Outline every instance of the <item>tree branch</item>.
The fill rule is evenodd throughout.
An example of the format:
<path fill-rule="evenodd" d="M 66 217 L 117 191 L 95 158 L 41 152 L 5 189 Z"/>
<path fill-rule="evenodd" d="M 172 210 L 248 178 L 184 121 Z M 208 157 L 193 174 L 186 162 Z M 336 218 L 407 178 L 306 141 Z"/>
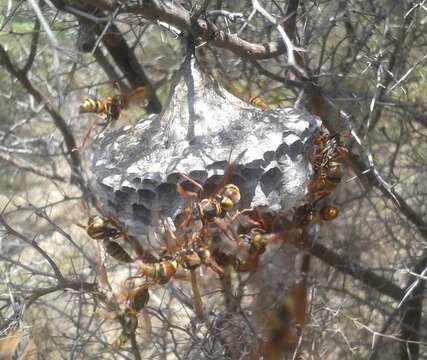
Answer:
<path fill-rule="evenodd" d="M 148 102 L 146 109 L 148 113 L 160 113 L 162 108 L 160 101 L 156 95 L 155 90 L 136 57 L 134 52 L 127 44 L 119 29 L 118 29 L 113 22 L 110 26 L 110 30 L 103 36 L 102 42 L 117 65 L 130 83 L 133 88 L 143 85 L 146 90 Z M 99 31 L 101 30 L 99 26 L 97 28 L 98 35 L 100 35 Z"/>
<path fill-rule="evenodd" d="M 6 68 L 21 84 L 35 99 L 39 103 L 44 104 L 46 110 L 52 118 L 56 127 L 58 128 L 62 135 L 67 149 L 71 159 L 72 180 L 76 180 L 78 183 L 82 183 L 81 170 L 81 160 L 74 137 L 64 118 L 63 118 L 59 112 L 42 93 L 35 88 L 28 78 L 26 73 L 19 69 L 14 65 L 12 63 L 9 56 L 3 46 L 0 43 L 0 64 Z"/>
<path fill-rule="evenodd" d="M 398 286 L 389 280 L 376 274 L 372 271 L 363 267 L 359 264 L 355 262 L 350 258 L 346 256 L 340 255 L 318 242 L 314 241 L 308 237 L 304 237 L 304 244 L 313 255 L 334 268 L 345 274 L 347 274 L 359 280 L 367 286 L 374 289 L 398 302 L 400 302 L 404 295 L 404 291 Z M 295 245 L 299 246 L 296 242 Z"/>
<path fill-rule="evenodd" d="M 418 360 L 419 352 L 420 329 L 423 307 L 424 292 L 426 287 L 424 280 L 420 279 L 414 280 L 417 282 L 414 288 L 412 278 L 408 283 L 406 289 L 411 292 L 402 304 L 401 309 L 401 338 L 408 341 L 400 344 L 401 349 L 400 356 L 400 360 Z M 427 250 L 424 250 L 420 260 L 415 264 L 413 272 L 420 275 L 427 267 Z"/>
<path fill-rule="evenodd" d="M 32 173 L 42 177 L 57 181 L 66 182 L 65 178 L 55 173 L 50 173 L 42 169 L 38 168 L 36 168 L 29 163 L 19 160 L 12 158 L 11 156 L 0 154 L 0 162 L 8 163 L 9 164 L 18 168 L 19 169 L 23 171 Z"/>
<path fill-rule="evenodd" d="M 22 240 L 26 243 L 30 245 L 48 262 L 55 274 L 58 281 L 61 282 L 65 281 L 65 280 L 61 272 L 56 264 L 48 254 L 42 249 L 41 249 L 35 241 L 31 241 L 23 235 L 15 230 L 7 224 L 7 223 L 2 215 L 0 215 L 0 224 L 6 229 L 7 233 L 18 238 Z"/>
<path fill-rule="evenodd" d="M 214 46 L 229 50 L 242 57 L 258 60 L 276 57 L 286 52 L 286 47 L 284 43 L 275 41 L 264 44 L 258 44 L 249 42 L 235 35 L 229 34 L 221 30 L 214 24 L 204 19 L 197 19 L 193 25 L 191 19 L 190 12 L 179 5 L 175 2 L 169 1 L 150 0 L 141 2 L 137 5 L 124 7 L 121 12 L 139 15 L 153 22 L 165 22 L 175 27 L 184 32 L 193 34 L 200 37 Z M 110 12 L 114 11 L 115 7 L 111 1 L 107 0 L 96 0 L 91 3 L 94 7 Z"/>
<path fill-rule="evenodd" d="M 40 22 L 38 18 L 36 18 L 34 27 L 30 50 L 30 53 L 28 57 L 27 61 L 22 70 L 22 72 L 27 73 L 30 69 L 32 66 L 37 53 L 37 49 L 39 40 L 40 32 Z"/>

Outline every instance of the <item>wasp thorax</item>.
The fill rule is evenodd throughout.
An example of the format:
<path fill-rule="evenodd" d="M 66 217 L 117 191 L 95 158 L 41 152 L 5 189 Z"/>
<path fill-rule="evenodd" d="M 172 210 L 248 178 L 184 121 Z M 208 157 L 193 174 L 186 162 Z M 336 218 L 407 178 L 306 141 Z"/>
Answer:
<path fill-rule="evenodd" d="M 236 185 L 232 184 L 228 184 L 226 185 L 225 185 L 221 194 L 222 196 L 221 205 L 224 207 L 231 207 L 236 205 L 240 202 L 241 196 L 239 188 Z"/>
<path fill-rule="evenodd" d="M 201 265 L 201 259 L 200 257 L 195 250 L 186 250 L 179 255 L 180 262 L 183 267 L 184 268 L 188 270 L 193 270 L 197 268 Z"/>
<path fill-rule="evenodd" d="M 97 215 L 91 215 L 88 220 L 88 226 L 102 226 L 106 225 L 106 221 L 101 217 Z"/>
<path fill-rule="evenodd" d="M 341 164 L 335 161 L 334 161 L 329 164 L 327 172 L 329 176 L 339 178 L 337 177 L 341 178 L 343 174 L 342 175 L 342 171 Z"/>
<path fill-rule="evenodd" d="M 120 232 L 115 228 L 107 226 L 108 222 L 109 221 L 97 215 L 91 215 L 88 220 L 88 224 L 86 228 L 87 233 L 91 238 L 99 240 L 104 239 L 116 238 L 120 236 Z"/>
<path fill-rule="evenodd" d="M 203 199 L 199 204 L 199 211 L 202 218 L 206 218 L 208 220 L 221 216 L 222 210 L 220 204 L 216 202 L 209 199 Z"/>
<path fill-rule="evenodd" d="M 324 206 L 320 211 L 321 215 L 323 220 L 331 220 L 335 219 L 338 215 L 338 211 L 336 207 L 330 206 Z"/>

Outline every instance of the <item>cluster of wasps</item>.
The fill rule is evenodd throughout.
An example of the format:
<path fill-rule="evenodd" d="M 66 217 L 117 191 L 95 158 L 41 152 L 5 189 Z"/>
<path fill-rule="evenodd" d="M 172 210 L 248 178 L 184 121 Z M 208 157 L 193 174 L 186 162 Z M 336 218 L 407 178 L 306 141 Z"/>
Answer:
<path fill-rule="evenodd" d="M 181 197 L 188 200 L 188 204 L 183 210 L 177 225 L 172 225 L 163 220 L 162 234 L 164 242 L 158 259 L 151 262 L 140 259 L 133 259 L 116 240 L 123 235 L 107 218 L 96 215 L 90 216 L 88 222 L 84 227 L 88 235 L 100 243 L 107 254 L 117 261 L 136 265 L 137 276 L 130 277 L 125 283 L 127 289 L 124 308 L 116 318 L 120 320 L 123 330 L 119 337 L 111 344 L 111 349 L 118 351 L 135 334 L 138 324 L 138 314 L 146 309 L 149 298 L 149 288 L 158 285 L 164 285 L 177 276 L 180 267 L 189 273 L 192 291 L 193 309 L 198 319 L 204 320 L 203 302 L 197 280 L 197 270 L 202 266 L 210 269 L 220 277 L 231 269 L 239 273 L 248 273 L 256 271 L 262 255 L 271 243 L 285 239 L 290 230 L 304 228 L 313 220 L 329 221 L 335 219 L 338 213 L 337 208 L 329 205 L 319 205 L 338 183 L 342 176 L 337 177 L 338 172 L 337 167 L 341 167 L 338 157 L 340 150 L 333 139 L 323 134 L 315 139 L 317 143 L 311 160 L 315 173 L 309 187 L 309 200 L 286 215 L 285 225 L 280 228 L 274 226 L 279 221 L 271 215 L 265 216 L 262 207 L 247 209 L 238 209 L 241 197 L 240 188 L 236 185 L 228 182 L 237 162 L 229 165 L 216 188 L 210 195 L 206 197 L 203 186 L 186 175 L 181 174 L 182 178 L 192 185 L 195 191 L 188 191 L 181 182 L 177 184 L 177 191 Z M 307 299 L 305 283 L 299 283 L 292 288 L 269 322 L 268 338 L 259 350 L 269 358 L 268 354 L 288 350 L 298 341 L 293 327 L 304 325 Z M 214 233 L 226 239 L 236 251 L 226 251 L 216 242 Z"/>
<path fill-rule="evenodd" d="M 197 270 L 203 266 L 210 269 L 221 278 L 230 268 L 239 273 L 248 273 L 256 271 L 260 258 L 270 244 L 276 241 L 284 240 L 291 229 L 300 229 L 306 227 L 311 221 L 329 221 L 335 219 L 338 214 L 337 208 L 325 203 L 325 199 L 339 184 L 343 176 L 342 162 L 349 152 L 340 142 L 337 137 L 331 136 L 325 129 L 314 135 L 314 150 L 310 158 L 314 174 L 308 186 L 308 194 L 303 204 L 293 209 L 285 217 L 282 213 L 266 216 L 263 211 L 263 207 L 248 209 L 239 209 L 241 194 L 238 186 L 228 181 L 234 170 L 237 160 L 228 166 L 223 176 L 213 192 L 207 195 L 202 185 L 182 173 L 182 178 L 196 190 L 187 191 L 181 183 L 177 184 L 177 192 L 183 198 L 188 200 L 188 204 L 183 210 L 178 223 L 173 226 L 163 221 L 162 230 L 164 245 L 157 260 L 150 262 L 133 257 L 116 241 L 124 235 L 107 217 L 95 215 L 89 217 L 87 224 L 83 226 L 90 237 L 98 242 L 104 252 L 117 261 L 136 265 L 138 275 L 130 278 L 126 282 L 126 294 L 122 309 L 115 311 L 116 315 L 122 326 L 122 332 L 110 347 L 116 352 L 135 335 L 138 324 L 138 314 L 143 311 L 147 320 L 146 306 L 149 300 L 149 288 L 156 285 L 164 285 L 176 276 L 180 267 L 190 274 L 194 312 L 199 320 L 204 320 L 203 304 L 197 280 Z M 302 326 L 305 321 L 307 295 L 305 283 L 298 283 L 284 299 L 271 319 L 267 338 L 260 351 L 268 358 L 276 358 L 272 354 L 288 351 L 298 341 L 292 329 L 294 325 Z M 121 113 L 133 99 L 144 94 L 144 88 L 140 87 L 127 94 L 120 94 L 109 97 L 105 100 L 90 98 L 85 100 L 80 107 L 80 113 L 95 113 L 104 115 L 108 124 L 118 119 Z M 249 98 L 251 104 L 264 110 L 270 107 L 259 96 Z M 233 247 L 235 251 L 226 250 L 215 240 L 219 236 L 227 241 L 227 248 Z M 281 223 L 276 218 L 286 217 L 286 226 L 277 229 L 274 224 Z M 99 255 L 101 263 L 106 259 Z"/>

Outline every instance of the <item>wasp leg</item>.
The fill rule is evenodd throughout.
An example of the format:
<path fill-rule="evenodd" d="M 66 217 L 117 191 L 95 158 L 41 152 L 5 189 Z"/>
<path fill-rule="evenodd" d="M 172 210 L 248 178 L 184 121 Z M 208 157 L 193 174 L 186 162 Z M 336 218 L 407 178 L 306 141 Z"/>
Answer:
<path fill-rule="evenodd" d="M 180 176 L 187 180 L 197 187 L 200 191 L 204 191 L 204 189 L 202 185 L 193 179 L 192 179 L 186 175 L 182 173 L 179 172 Z"/>
<path fill-rule="evenodd" d="M 205 265 L 209 267 L 221 277 L 224 275 L 224 270 L 216 261 L 211 255 L 209 250 L 207 249 L 206 248 L 203 252 L 202 261 Z"/>
<path fill-rule="evenodd" d="M 142 311 L 142 315 L 145 331 L 147 337 L 151 337 L 152 331 L 152 326 L 151 319 L 150 319 L 148 311 L 146 307 L 144 307 L 144 309 Z"/>
<path fill-rule="evenodd" d="M 235 235 L 223 221 L 222 219 L 218 218 L 214 218 L 213 221 L 218 227 L 230 240 L 234 241 L 239 248 L 242 247 L 242 243 L 240 239 Z"/>
<path fill-rule="evenodd" d="M 107 320 L 114 320 L 118 319 L 119 315 L 114 311 L 108 311 L 107 309 L 100 307 L 98 307 L 95 312 L 98 315 L 102 317 Z"/>
<path fill-rule="evenodd" d="M 181 242 L 177 238 L 175 234 L 172 230 L 170 226 L 162 216 L 161 219 L 165 230 L 166 239 L 165 237 L 166 247 L 166 248 L 169 254 L 173 254 L 176 248 L 181 246 Z"/>
<path fill-rule="evenodd" d="M 199 197 L 198 193 L 190 191 L 185 190 L 182 186 L 181 184 L 177 184 L 176 187 L 177 192 L 184 198 L 194 198 L 199 199 Z"/>
<path fill-rule="evenodd" d="M 192 289 L 193 306 L 197 317 L 199 320 L 203 320 L 204 316 L 203 311 L 203 305 L 198 285 L 197 280 L 197 274 L 195 270 L 190 270 L 191 283 Z"/>
<path fill-rule="evenodd" d="M 86 141 L 87 141 L 93 128 L 96 126 L 97 120 L 96 118 L 95 120 L 93 120 L 90 126 L 86 132 L 84 137 L 82 143 L 79 148 L 79 151 L 83 151 L 84 150 L 86 145 Z"/>
<path fill-rule="evenodd" d="M 142 275 L 135 275 L 130 277 L 125 280 L 125 284 L 124 284 L 129 290 L 129 294 L 135 294 L 140 290 L 145 288 L 147 289 L 150 287 L 158 284 L 159 283 L 155 281 L 150 279 L 151 280 L 145 280 L 142 284 L 134 286 L 134 279 L 140 279 L 146 275 L 140 274 Z"/>

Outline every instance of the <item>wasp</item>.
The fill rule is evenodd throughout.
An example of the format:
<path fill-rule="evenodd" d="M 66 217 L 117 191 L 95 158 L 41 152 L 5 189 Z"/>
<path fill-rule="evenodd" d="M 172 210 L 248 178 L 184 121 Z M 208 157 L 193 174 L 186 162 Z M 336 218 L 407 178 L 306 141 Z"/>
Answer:
<path fill-rule="evenodd" d="M 269 108 L 269 106 L 261 97 L 257 96 L 253 96 L 249 98 L 249 102 L 250 104 L 263 110 L 265 110 Z"/>
<path fill-rule="evenodd" d="M 114 297 L 114 302 L 108 302 L 106 308 L 101 307 L 96 310 L 96 313 L 102 316 L 107 320 L 117 320 L 121 323 L 122 330 L 120 334 L 109 347 L 113 351 L 117 351 L 133 337 L 135 336 L 139 321 L 138 314 L 143 310 L 144 320 L 148 332 L 151 332 L 151 323 L 148 317 L 146 306 L 149 300 L 149 291 L 145 288 L 140 288 L 134 289 L 124 288 L 119 292 L 117 293 L 118 297 Z M 120 302 L 116 302 L 121 298 Z"/>
<path fill-rule="evenodd" d="M 316 209 L 316 203 L 312 204 L 306 204 L 300 207 L 295 210 L 295 218 L 297 223 L 301 225 L 305 225 L 314 220 L 318 220 L 329 221 L 334 220 L 338 215 L 338 209 L 335 207 L 330 205 L 326 205 L 320 208 L 321 209 Z"/>
<path fill-rule="evenodd" d="M 363 185 L 366 186 L 366 180 L 358 168 L 354 166 L 352 159 L 356 156 L 342 143 L 341 134 L 338 133 L 333 135 L 323 128 L 313 136 L 315 150 L 310 160 L 313 166 L 315 173 L 314 177 L 309 185 L 309 192 L 315 195 L 327 195 L 332 192 L 341 181 L 343 176 L 342 166 L 344 162 L 348 164 L 362 181 Z M 337 123 L 340 124 L 340 112 L 337 112 Z"/>
<path fill-rule="evenodd" d="M 177 185 L 177 191 L 183 198 L 192 198 L 197 200 L 184 210 L 184 217 L 185 219 L 181 225 L 183 227 L 188 224 L 190 219 L 200 220 L 202 224 L 202 236 L 207 238 L 209 224 L 213 223 L 228 237 L 240 245 L 239 239 L 230 231 L 222 220 L 227 214 L 239 204 L 241 197 L 240 190 L 238 186 L 232 183 L 227 183 L 239 159 L 243 156 L 244 151 L 236 160 L 227 167 L 219 183 L 211 195 L 207 198 L 202 198 L 201 195 L 204 191 L 203 186 L 196 181 L 183 174 L 180 175 L 187 180 L 197 188 L 198 192 L 186 191 L 179 182 Z"/>
<path fill-rule="evenodd" d="M 140 86 L 126 94 L 119 94 L 107 97 L 107 100 L 92 98 L 88 98 L 82 102 L 79 108 L 79 113 L 93 113 L 105 115 L 106 121 L 99 133 L 102 133 L 109 124 L 118 120 L 122 112 L 131 102 L 142 101 L 145 95 L 145 87 Z M 89 127 L 83 139 L 81 146 L 83 149 L 92 130 L 96 124 L 96 118 Z"/>
<path fill-rule="evenodd" d="M 98 215 L 93 215 L 89 217 L 87 225 L 83 225 L 76 223 L 79 226 L 85 229 L 88 235 L 93 239 L 98 240 L 102 240 L 102 244 L 104 249 L 110 256 L 119 261 L 129 263 L 133 262 L 133 260 L 129 254 L 116 242 L 112 241 L 122 236 L 122 234 L 119 230 L 114 227 L 110 226 L 110 221 L 107 219 Z"/>
<path fill-rule="evenodd" d="M 343 178 L 342 161 L 343 157 L 348 155 L 348 150 L 337 142 L 335 138 L 331 138 L 328 133 L 324 133 L 315 137 L 316 144 L 315 146 L 316 150 L 311 158 L 311 162 L 315 173 L 313 178 L 309 183 L 308 188 L 310 193 L 322 197 L 331 193 L 336 188 Z"/>
<path fill-rule="evenodd" d="M 249 248 L 247 254 L 245 258 L 241 260 L 237 258 L 235 260 L 234 267 L 237 272 L 251 272 L 256 270 L 258 266 L 260 254 L 261 255 L 266 251 L 266 246 L 271 240 L 265 235 L 265 230 L 259 228 L 255 228 L 250 230 L 249 234 L 243 234 L 239 236 L 248 242 L 249 242 Z"/>
<path fill-rule="evenodd" d="M 334 220 L 338 215 L 338 210 L 336 207 L 327 205 L 329 206 L 327 206 L 322 207 L 319 211 L 319 214 L 321 219 L 327 221 Z"/>
<path fill-rule="evenodd" d="M 279 359 L 287 352 L 294 351 L 298 343 L 298 339 L 301 335 L 301 330 L 306 321 L 307 306 L 308 302 L 307 297 L 307 289 L 303 280 L 293 286 L 274 310 L 268 314 L 260 314 L 260 318 L 267 320 L 265 324 L 267 329 L 267 339 L 264 343 L 261 350 L 266 359 Z"/>
<path fill-rule="evenodd" d="M 103 246 L 105 250 L 110 256 L 119 261 L 127 263 L 132 263 L 133 261 L 132 257 L 116 242 L 109 240 L 104 239 L 103 242 Z"/>
<path fill-rule="evenodd" d="M 200 252 L 193 249 L 182 249 L 177 252 L 177 261 L 182 267 L 190 272 L 190 277 L 192 292 L 192 299 L 193 303 L 194 311 L 198 319 L 202 320 L 204 316 L 203 313 L 203 305 L 197 279 L 197 274 L 196 270 L 200 267 L 203 261 L 203 256 Z"/>
<path fill-rule="evenodd" d="M 180 250 L 176 256 L 170 259 L 163 260 L 153 263 L 146 263 L 142 261 L 137 262 L 140 270 L 149 280 L 145 281 L 139 288 L 147 288 L 151 286 L 165 284 L 171 280 L 171 278 L 175 276 L 179 265 L 190 271 L 193 297 L 193 303 L 195 312 L 199 319 L 203 319 L 203 310 L 201 298 L 197 283 L 197 278 L 195 270 L 201 265 L 202 260 L 198 254 L 193 250 L 188 250 L 186 251 Z"/>
<path fill-rule="evenodd" d="M 197 279 L 197 274 L 196 270 L 203 264 L 210 267 L 215 271 L 222 276 L 223 275 L 223 271 L 211 256 L 210 251 L 206 243 L 206 240 L 201 233 L 197 232 L 192 234 L 190 243 L 184 239 L 177 237 L 170 227 L 165 224 L 165 234 L 175 242 L 175 250 L 168 241 L 169 251 L 174 252 L 177 263 L 190 273 L 190 277 L 192 292 L 193 307 L 197 317 L 201 320 L 203 319 L 203 305 Z"/>
<path fill-rule="evenodd" d="M 335 169 L 331 174 L 328 168 L 321 168 L 319 171 L 310 182 L 308 188 L 310 193 L 319 196 L 321 196 L 329 194 L 338 186 L 342 179 L 342 173 L 338 165 L 333 165 Z"/>
<path fill-rule="evenodd" d="M 138 288 L 130 291 L 128 300 L 129 304 L 121 315 L 116 317 L 120 322 L 122 329 L 121 333 L 117 339 L 112 343 L 110 347 L 112 351 L 117 351 L 124 345 L 133 337 L 135 336 L 138 325 L 138 318 L 137 314 L 142 310 L 145 310 L 145 307 L 149 300 L 149 294 L 148 289 L 144 288 Z"/>
<path fill-rule="evenodd" d="M 121 113 L 129 104 L 129 103 L 137 98 L 139 99 L 143 98 L 145 91 L 145 87 L 141 86 L 126 94 L 119 94 L 107 97 L 106 100 L 92 98 L 88 98 L 80 105 L 79 110 L 80 113 L 90 113 L 105 114 L 107 122 L 115 121 L 119 118 Z"/>
<path fill-rule="evenodd" d="M 195 203 L 195 208 L 190 209 L 192 213 L 196 212 L 197 217 L 203 222 L 212 222 L 216 218 L 221 218 L 225 216 L 226 211 L 239 203 L 241 197 L 239 188 L 234 184 L 225 184 L 219 191 L 208 198 L 200 199 L 199 193 L 196 193 L 184 190 L 181 184 L 177 184 L 177 192 L 184 197 L 195 197 L 199 199 L 199 201 Z M 200 189 L 200 191 L 203 191 L 203 187 L 199 183 L 183 174 L 182 175 L 183 177 Z"/>
<path fill-rule="evenodd" d="M 115 228 L 108 225 L 110 224 L 109 220 L 98 215 L 91 215 L 88 219 L 87 226 L 83 226 L 90 237 L 97 240 L 110 239 L 115 239 L 121 236 L 121 233 Z"/>
<path fill-rule="evenodd" d="M 110 345 L 110 349 L 116 352 L 132 338 L 132 336 L 135 336 L 136 330 L 138 326 L 138 318 L 135 311 L 129 308 L 125 312 L 122 316 L 118 317 L 122 327 L 122 331 L 118 338 Z"/>
<path fill-rule="evenodd" d="M 234 183 L 227 183 L 229 178 L 232 174 L 237 163 L 243 156 L 245 152 L 242 152 L 238 157 L 238 158 L 228 165 L 224 172 L 224 174 L 210 197 L 202 199 L 200 194 L 204 192 L 203 186 L 196 181 L 183 174 L 180 175 L 198 188 L 198 192 L 187 191 L 182 187 L 181 183 L 177 183 L 177 191 L 183 198 L 194 198 L 198 200 L 195 205 L 195 209 L 199 219 L 203 222 L 211 222 L 216 218 L 224 217 L 227 211 L 239 204 L 241 197 L 240 189 Z"/>
<path fill-rule="evenodd" d="M 153 263 L 147 263 L 140 260 L 137 264 L 140 270 L 144 275 L 151 280 L 144 285 L 144 287 L 153 285 L 158 284 L 162 285 L 167 283 L 175 274 L 178 267 L 178 263 L 175 257 L 171 259 L 161 260 L 157 262 Z"/>

